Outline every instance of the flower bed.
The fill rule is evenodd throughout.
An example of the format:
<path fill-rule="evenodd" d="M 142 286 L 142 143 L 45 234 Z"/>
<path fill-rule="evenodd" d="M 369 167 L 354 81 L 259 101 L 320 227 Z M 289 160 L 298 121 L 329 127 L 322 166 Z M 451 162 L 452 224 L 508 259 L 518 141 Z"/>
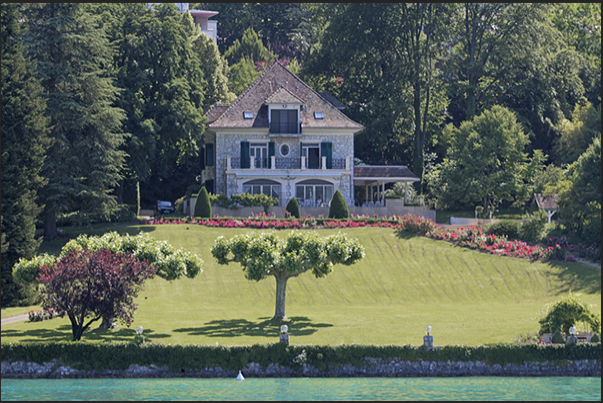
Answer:
<path fill-rule="evenodd" d="M 29 321 L 31 322 L 35 322 L 39 321 L 48 320 L 58 317 L 64 317 L 64 313 L 63 315 L 58 314 L 54 309 L 51 308 L 47 311 L 40 310 L 38 311 L 32 310 L 28 312 Z"/>
<path fill-rule="evenodd" d="M 600 260 L 600 248 L 580 244 L 576 245 L 569 244 L 566 238 L 548 238 L 546 246 L 529 245 L 525 242 L 514 240 L 509 240 L 505 237 L 491 234 L 485 234 L 481 228 L 474 226 L 452 230 L 445 229 L 431 220 L 422 217 L 410 215 L 382 218 L 353 215 L 348 219 L 315 218 L 310 215 L 299 218 L 276 218 L 260 213 L 248 218 L 224 217 L 216 217 L 209 219 L 190 218 L 180 219 L 165 219 L 142 221 L 141 224 L 153 225 L 170 224 L 195 224 L 211 227 L 236 228 L 283 229 L 316 228 L 338 228 L 379 227 L 392 228 L 398 231 L 422 234 L 433 239 L 446 241 L 456 245 L 497 255 L 544 261 L 551 260 L 575 262 L 575 259 L 566 252 L 595 260 Z"/>

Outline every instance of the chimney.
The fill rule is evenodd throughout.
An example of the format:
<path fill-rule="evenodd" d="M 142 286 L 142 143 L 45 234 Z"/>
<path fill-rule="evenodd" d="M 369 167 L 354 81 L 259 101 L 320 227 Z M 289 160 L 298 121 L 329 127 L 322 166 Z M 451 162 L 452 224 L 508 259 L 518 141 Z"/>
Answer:
<path fill-rule="evenodd" d="M 270 88 L 270 92 L 272 95 L 273 92 L 272 83 L 269 79 Z"/>

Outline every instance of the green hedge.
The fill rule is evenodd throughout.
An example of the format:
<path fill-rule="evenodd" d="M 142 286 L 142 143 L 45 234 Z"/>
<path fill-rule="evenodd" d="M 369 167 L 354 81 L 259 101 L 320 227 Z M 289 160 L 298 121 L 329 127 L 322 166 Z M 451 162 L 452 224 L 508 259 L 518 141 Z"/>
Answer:
<path fill-rule="evenodd" d="M 194 216 L 204 218 L 210 218 L 212 213 L 212 209 L 208 193 L 205 187 L 202 187 L 200 191 L 197 196 L 194 212 Z"/>
<path fill-rule="evenodd" d="M 349 218 L 349 210 L 347 204 L 344 199 L 340 192 L 337 190 L 333 195 L 332 199 L 331 199 L 329 212 L 328 214 L 330 218 Z"/>
<path fill-rule="evenodd" d="M 566 345 L 528 345 L 502 344 L 479 346 L 446 346 L 439 349 L 428 351 L 423 347 L 417 348 L 410 345 L 400 346 L 347 345 L 331 346 L 286 346 L 280 343 L 263 345 L 220 347 L 192 345 L 168 345 L 149 343 L 138 345 L 126 342 L 95 344 L 80 342 L 46 342 L 41 343 L 1 344 L 2 361 L 21 361 L 41 363 L 55 359 L 60 363 L 79 369 L 89 370 L 116 369 L 126 369 L 132 364 L 147 366 L 154 364 L 160 366 L 167 365 L 170 371 L 193 370 L 198 371 L 207 367 L 220 367 L 226 370 L 239 370 L 252 361 L 258 363 L 264 368 L 273 363 L 292 368 L 298 368 L 303 364 L 310 364 L 321 370 L 347 365 L 366 366 L 365 357 L 380 359 L 399 358 L 405 361 L 482 361 L 488 364 L 521 364 L 525 362 L 542 362 L 547 361 L 561 364 L 569 360 L 601 360 L 601 343 L 589 343 Z"/>

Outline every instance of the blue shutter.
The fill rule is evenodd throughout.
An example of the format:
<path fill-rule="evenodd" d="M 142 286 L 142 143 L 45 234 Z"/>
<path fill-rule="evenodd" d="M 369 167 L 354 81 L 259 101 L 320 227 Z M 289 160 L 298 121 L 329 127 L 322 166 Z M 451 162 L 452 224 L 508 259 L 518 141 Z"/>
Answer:
<path fill-rule="evenodd" d="M 326 161 L 327 169 L 332 169 L 332 143 L 330 142 L 322 142 L 321 145 L 321 158 L 322 156 L 326 157 Z"/>
<path fill-rule="evenodd" d="M 205 148 L 203 147 L 201 147 L 199 151 L 199 167 L 200 171 L 202 171 L 204 170 L 206 166 L 205 161 Z"/>
<path fill-rule="evenodd" d="M 250 168 L 250 146 L 248 141 L 241 141 L 240 157 L 241 163 L 241 168 Z"/>
<path fill-rule="evenodd" d="M 268 167 L 271 168 L 272 168 L 271 163 L 272 159 L 270 158 L 273 156 L 275 156 L 275 142 L 272 141 L 268 143 Z"/>
<path fill-rule="evenodd" d="M 214 164 L 214 144 L 212 143 L 208 144 L 206 144 L 206 166 L 213 166 Z"/>

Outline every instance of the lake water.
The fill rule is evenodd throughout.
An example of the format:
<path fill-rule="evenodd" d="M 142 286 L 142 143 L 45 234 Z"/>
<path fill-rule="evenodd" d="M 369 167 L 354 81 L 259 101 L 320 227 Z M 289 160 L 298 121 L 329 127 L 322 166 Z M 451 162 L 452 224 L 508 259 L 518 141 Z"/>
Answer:
<path fill-rule="evenodd" d="M 279 378 L 247 379 L 241 382 L 231 379 L 166 378 L 146 379 L 1 379 L 1 400 L 8 400 L 228 400 L 445 400 L 556 400 L 601 401 L 601 379 L 592 377 L 458 377 L 454 378 Z"/>

